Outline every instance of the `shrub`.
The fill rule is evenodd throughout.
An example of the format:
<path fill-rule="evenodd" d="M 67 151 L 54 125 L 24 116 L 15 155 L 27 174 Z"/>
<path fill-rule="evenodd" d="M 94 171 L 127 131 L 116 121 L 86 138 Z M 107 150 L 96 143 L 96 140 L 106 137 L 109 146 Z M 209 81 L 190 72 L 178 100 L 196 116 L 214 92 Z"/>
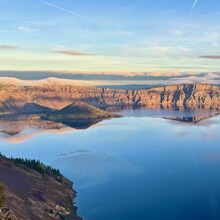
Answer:
<path fill-rule="evenodd" d="M 5 186 L 4 185 L 0 183 L 0 209 L 4 207 L 7 201 L 7 198 L 5 194 Z"/>

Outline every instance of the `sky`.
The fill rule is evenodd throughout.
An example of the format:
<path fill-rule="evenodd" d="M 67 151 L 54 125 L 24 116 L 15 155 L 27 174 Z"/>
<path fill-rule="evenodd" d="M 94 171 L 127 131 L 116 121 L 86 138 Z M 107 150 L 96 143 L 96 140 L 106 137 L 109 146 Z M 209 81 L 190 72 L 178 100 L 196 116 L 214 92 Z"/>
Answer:
<path fill-rule="evenodd" d="M 214 0 L 140 0 L 120 0 L 114 1 L 90 0 L 0 0 L 0 71 L 63 71 L 70 73 L 77 71 L 91 73 L 107 72 L 111 74 L 125 72 L 129 73 L 134 72 L 156 72 L 160 77 L 168 73 L 177 73 L 179 77 L 179 72 L 198 74 L 204 73 L 220 72 L 220 0 Z"/>

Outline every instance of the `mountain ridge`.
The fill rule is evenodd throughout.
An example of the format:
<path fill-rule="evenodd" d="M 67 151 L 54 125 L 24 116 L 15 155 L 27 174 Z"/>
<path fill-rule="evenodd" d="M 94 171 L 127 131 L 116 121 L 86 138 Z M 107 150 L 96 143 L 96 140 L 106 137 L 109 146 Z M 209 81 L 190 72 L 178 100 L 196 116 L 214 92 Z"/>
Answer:
<path fill-rule="evenodd" d="M 18 86 L 9 84 L 5 85 L 0 83 L 0 112 L 3 114 L 24 113 L 26 108 L 22 108 L 29 103 L 30 108 L 29 113 L 40 111 L 39 106 L 50 109 L 59 110 L 67 106 L 76 101 L 81 101 L 102 109 L 110 107 L 116 107 L 120 108 L 127 107 L 165 108 L 181 108 L 179 109 L 188 108 L 193 109 L 202 108 L 220 110 L 220 88 L 217 86 L 206 84 L 190 84 L 170 85 L 159 87 L 143 90 L 122 90 L 90 87 L 79 85 L 71 85 L 51 83 L 46 85 L 28 86 Z"/>

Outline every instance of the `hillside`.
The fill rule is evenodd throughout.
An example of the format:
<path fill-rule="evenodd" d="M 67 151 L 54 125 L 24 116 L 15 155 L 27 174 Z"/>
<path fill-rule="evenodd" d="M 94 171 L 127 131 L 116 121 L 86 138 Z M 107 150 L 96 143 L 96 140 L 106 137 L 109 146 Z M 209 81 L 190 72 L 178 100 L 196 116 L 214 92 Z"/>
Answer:
<path fill-rule="evenodd" d="M 67 106 L 60 110 L 54 111 L 50 111 L 44 114 L 41 115 L 42 119 L 59 122 L 68 121 L 74 121 L 89 120 L 93 120 L 109 118 L 112 116 L 110 114 L 104 111 L 90 105 L 86 103 L 82 102 L 73 102 L 73 103 Z"/>
<path fill-rule="evenodd" d="M 47 108 L 57 110 L 59 110 L 77 101 L 82 101 L 97 107 L 103 108 L 112 107 L 134 107 L 163 108 L 168 108 L 172 107 L 198 109 L 197 108 L 213 109 L 217 110 L 220 109 L 220 88 L 212 85 L 196 84 L 173 85 L 141 90 L 123 90 L 105 89 L 89 87 L 78 85 L 70 85 L 59 83 L 57 79 L 56 82 L 45 84 L 39 84 L 32 86 L 23 86 L 7 84 L 0 84 L 0 113 L 20 113 L 27 112 L 31 113 L 35 112 L 39 112 Z"/>
<path fill-rule="evenodd" d="M 0 219 L 4 219 L 5 216 L 9 215 L 5 220 L 13 219 L 17 220 L 24 219 L 41 220 L 43 219 L 48 220 L 57 219 L 64 220 L 62 219 L 80 220 L 76 213 L 76 209 L 73 205 L 73 200 L 76 196 L 76 194 L 72 189 L 72 183 L 67 179 L 61 175 L 59 171 L 45 166 L 37 161 L 17 159 L 8 159 L 0 155 L 0 183 L 3 183 L 6 187 L 4 194 L 6 195 L 7 199 L 6 207 L 0 209 Z"/>

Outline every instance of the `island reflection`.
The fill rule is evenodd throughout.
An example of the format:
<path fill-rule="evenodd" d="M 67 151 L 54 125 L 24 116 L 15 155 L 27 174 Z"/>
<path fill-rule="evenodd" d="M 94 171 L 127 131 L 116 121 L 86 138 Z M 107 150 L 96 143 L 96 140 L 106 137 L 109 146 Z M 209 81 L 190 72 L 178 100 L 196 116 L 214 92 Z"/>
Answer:
<path fill-rule="evenodd" d="M 0 140 L 1 140 L 13 143 L 19 143 L 24 142 L 31 139 L 36 136 L 44 133 L 60 134 L 75 132 L 75 131 L 80 130 L 88 129 L 99 125 L 102 120 L 98 120 L 77 122 L 68 122 L 64 124 L 55 122 L 48 121 L 26 115 L 8 115 L 6 116 L 1 116 L 0 121 Z M 220 113 L 213 111 L 182 111 L 170 109 L 171 110 L 151 109 L 140 109 L 136 110 L 132 109 L 125 109 L 118 112 L 125 117 L 140 117 L 157 118 L 161 118 L 172 121 L 176 121 L 182 123 L 190 125 L 195 124 L 203 126 L 209 126 L 211 122 L 208 123 L 208 119 L 210 119 L 219 116 Z M 207 123 L 204 123 L 205 120 Z"/>

